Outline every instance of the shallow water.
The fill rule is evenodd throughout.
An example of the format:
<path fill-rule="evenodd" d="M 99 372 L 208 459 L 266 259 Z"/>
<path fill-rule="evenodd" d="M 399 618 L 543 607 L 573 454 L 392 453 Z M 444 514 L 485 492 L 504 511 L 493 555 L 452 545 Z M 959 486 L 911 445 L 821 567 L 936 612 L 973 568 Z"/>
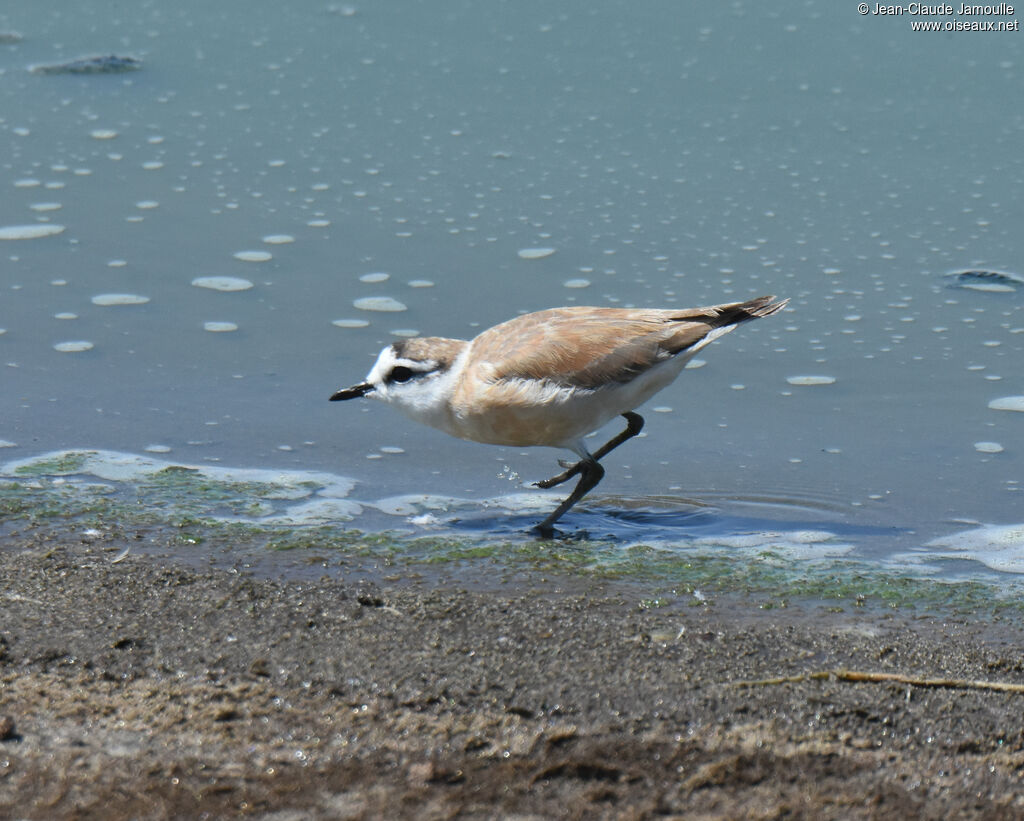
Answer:
<path fill-rule="evenodd" d="M 2 12 L 0 28 L 22 38 L 0 38 L 0 191 L 0 435 L 11 463 L 66 449 L 104 449 L 185 465 L 309 472 L 325 487 L 355 484 L 333 504 L 292 511 L 294 522 L 334 518 L 356 528 L 441 529 L 473 542 L 504 537 L 543 514 L 558 497 L 527 486 L 557 470 L 553 451 L 502 449 L 451 440 L 369 402 L 328 404 L 332 390 L 361 380 L 382 344 L 413 333 L 467 337 L 516 313 L 562 304 L 687 306 L 773 293 L 793 298 L 786 313 L 744 326 L 700 354 L 704 361 L 648 404 L 645 434 L 609 456 L 601 491 L 565 520 L 569 531 L 692 548 L 699 539 L 814 532 L 859 560 L 956 576 L 968 565 L 1009 574 L 1021 569 L 1024 456 L 1024 286 L 1019 286 L 1023 115 L 1005 103 L 1020 88 L 1019 33 L 914 33 L 907 18 L 884 19 L 825 2 L 703 4 L 695 9 L 658 1 L 627 11 L 612 3 L 405 3 L 400 7 L 316 2 L 282 12 L 270 3 L 138 3 L 120 16 L 105 3 L 41 1 Z M 99 53 L 136 57 L 143 67 L 128 74 L 46 75 L 28 69 Z M 378 502 L 426 494 L 443 501 L 384 512 Z M 1003 271 L 1007 279 L 950 277 L 962 271 Z"/>

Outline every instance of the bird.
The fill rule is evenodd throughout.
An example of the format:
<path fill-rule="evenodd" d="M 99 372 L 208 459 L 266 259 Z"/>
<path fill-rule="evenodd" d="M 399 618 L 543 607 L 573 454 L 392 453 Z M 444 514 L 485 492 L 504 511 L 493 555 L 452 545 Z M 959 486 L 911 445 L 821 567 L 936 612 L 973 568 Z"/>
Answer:
<path fill-rule="evenodd" d="M 483 331 L 472 340 L 431 337 L 407 337 L 384 347 L 363 382 L 333 392 L 331 402 L 369 397 L 397 407 L 410 418 L 464 440 L 514 447 L 544 446 L 571 450 L 579 461 L 558 461 L 564 472 L 533 484 L 548 489 L 580 476 L 574 490 L 534 529 L 543 537 L 552 537 L 555 523 L 601 481 L 606 471 L 599 460 L 642 430 L 645 420 L 635 409 L 675 380 L 686 364 L 698 351 L 744 322 L 780 312 L 790 300 L 763 296 L 748 300 L 680 310 L 573 306 L 548 309 L 520 315 Z M 592 453 L 583 438 L 618 416 L 625 418 L 626 428 Z"/>

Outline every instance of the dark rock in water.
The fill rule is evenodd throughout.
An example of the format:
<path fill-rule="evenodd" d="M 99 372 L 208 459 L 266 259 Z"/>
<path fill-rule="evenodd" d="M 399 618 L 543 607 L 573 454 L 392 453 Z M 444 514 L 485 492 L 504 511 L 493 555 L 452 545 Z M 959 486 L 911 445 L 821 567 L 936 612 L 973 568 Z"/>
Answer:
<path fill-rule="evenodd" d="M 16 32 L 8 31 L 0 31 L 0 45 L 7 44 L 12 44 L 21 42 L 23 38 L 22 35 Z"/>
<path fill-rule="evenodd" d="M 137 58 L 113 55 L 106 55 L 82 58 L 60 64 L 42 65 L 35 66 L 31 69 L 34 73 L 45 74 L 97 74 L 122 73 L 139 70 L 142 66 L 142 62 Z"/>
<path fill-rule="evenodd" d="M 998 292 L 1012 292 L 1024 287 L 1024 276 L 1014 273 L 998 271 L 973 269 L 951 272 L 947 276 L 954 280 L 953 286 L 981 291 Z"/>

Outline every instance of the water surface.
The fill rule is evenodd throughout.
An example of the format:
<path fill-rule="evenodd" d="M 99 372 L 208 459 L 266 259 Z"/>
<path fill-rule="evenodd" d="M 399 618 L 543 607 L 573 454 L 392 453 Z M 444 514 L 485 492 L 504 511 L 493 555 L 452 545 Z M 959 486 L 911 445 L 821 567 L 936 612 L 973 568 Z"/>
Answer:
<path fill-rule="evenodd" d="M 742 327 L 701 354 L 705 361 L 648 404 L 645 435 L 610 455 L 600 492 L 566 519 L 567 529 L 694 550 L 702 539 L 789 538 L 870 562 L 958 577 L 968 567 L 1018 573 L 1024 556 L 1022 487 L 1024 304 L 1020 239 L 1024 115 L 1007 104 L 1020 88 L 1019 33 L 914 33 L 907 19 L 881 18 L 828 2 L 695 4 L 523 3 L 311 4 L 140 2 L 118 12 L 105 3 L 43 0 L 4 11 L 0 29 L 22 35 L 0 43 L 0 191 L 0 435 L 8 478 L 59 451 L 110 451 L 186 466 L 311 472 L 312 494 L 353 503 L 333 506 L 336 521 L 353 528 L 442 529 L 474 542 L 506 537 L 558 499 L 528 488 L 557 469 L 553 451 L 502 449 L 451 440 L 376 405 L 326 402 L 333 389 L 361 380 L 381 346 L 412 333 L 466 337 L 520 312 L 565 304 L 683 307 L 771 293 L 792 297 L 788 312 Z M 30 67 L 107 54 L 138 58 L 142 68 L 125 74 L 41 75 Z M 948 274 L 973 270 L 1011 274 L 993 290 Z M 389 500 L 427 495 L 441 502 L 383 511 Z M 94 466 L 60 476 L 96 477 Z"/>

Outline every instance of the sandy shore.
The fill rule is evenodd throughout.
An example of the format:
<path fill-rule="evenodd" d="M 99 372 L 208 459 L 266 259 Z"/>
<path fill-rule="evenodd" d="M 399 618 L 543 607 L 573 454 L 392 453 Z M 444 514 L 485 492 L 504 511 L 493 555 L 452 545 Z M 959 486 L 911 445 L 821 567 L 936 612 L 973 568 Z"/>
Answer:
<path fill-rule="evenodd" d="M 821 607 L 762 610 L 723 598 L 703 606 L 644 607 L 635 590 L 600 582 L 585 591 L 565 580 L 524 575 L 514 592 L 473 592 L 381 575 L 374 583 L 333 579 L 281 583 L 226 568 L 194 568 L 151 555 L 122 554 L 120 544 L 14 534 L 0 539 L 0 816 L 21 819 L 223 818 L 310 819 L 431 818 L 1019 818 L 1024 812 L 1024 694 L 969 684 L 1024 683 L 1024 640 L 1013 626 L 851 609 L 838 614 Z M 860 680 L 839 671 L 903 676 L 905 680 Z"/>

